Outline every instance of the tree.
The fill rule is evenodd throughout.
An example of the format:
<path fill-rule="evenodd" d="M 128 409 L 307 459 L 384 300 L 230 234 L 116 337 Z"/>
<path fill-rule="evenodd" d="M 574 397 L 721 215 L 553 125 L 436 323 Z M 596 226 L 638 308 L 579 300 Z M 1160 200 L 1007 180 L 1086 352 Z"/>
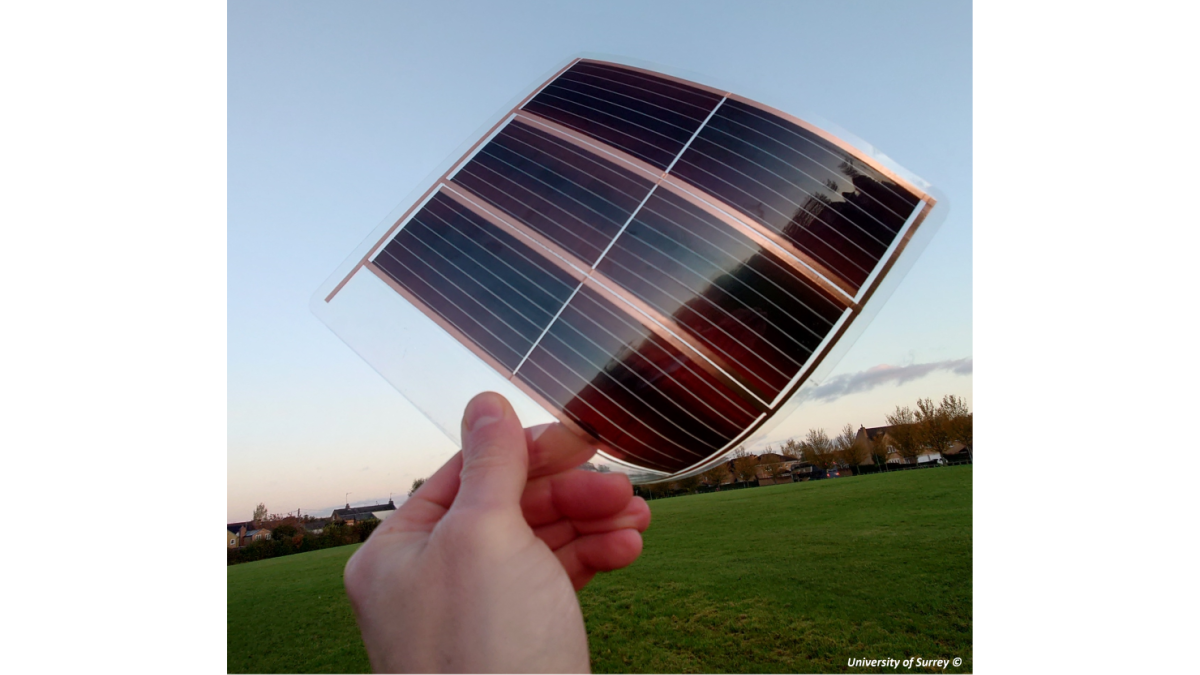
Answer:
<path fill-rule="evenodd" d="M 920 443 L 931 451 L 940 455 L 947 451 L 952 440 L 945 415 L 943 409 L 935 405 L 930 398 L 918 399 L 915 415 L 918 421 L 918 438 Z"/>
<path fill-rule="evenodd" d="M 834 450 L 834 445 L 823 429 L 810 429 L 807 434 L 802 446 L 803 459 L 821 471 L 826 471 L 834 466 L 838 458 Z"/>
<path fill-rule="evenodd" d="M 782 445 L 781 454 L 792 457 L 797 459 L 801 458 L 803 450 L 802 444 L 790 438 Z"/>
<path fill-rule="evenodd" d="M 653 499 L 660 498 L 669 495 L 668 483 L 658 482 L 656 483 L 650 483 L 637 486 L 639 492 Z"/>
<path fill-rule="evenodd" d="M 896 451 L 909 463 L 915 463 L 922 450 L 916 416 L 908 407 L 897 406 L 895 412 L 887 416 L 887 422 L 891 427 L 887 433 L 891 437 Z"/>
<path fill-rule="evenodd" d="M 258 524 L 265 520 L 268 515 L 268 511 L 264 503 L 261 503 L 255 507 L 252 520 L 256 524 Z"/>
<path fill-rule="evenodd" d="M 273 539 L 280 540 L 293 537 L 297 534 L 297 530 L 295 526 L 290 524 L 280 524 L 272 530 L 272 535 Z"/>
<path fill-rule="evenodd" d="M 411 488 L 408 494 L 411 496 L 416 491 L 425 483 L 426 479 L 424 478 L 416 478 L 412 483 Z"/>
<path fill-rule="evenodd" d="M 701 477 L 705 483 L 713 489 L 717 489 L 725 480 L 731 476 L 728 466 L 726 462 L 723 462 L 702 473 Z"/>
<path fill-rule="evenodd" d="M 700 485 L 700 478 L 698 474 L 681 479 L 678 482 L 679 487 L 689 494 L 697 491 Z"/>
<path fill-rule="evenodd" d="M 973 449 L 972 440 L 972 415 L 965 402 L 962 398 L 951 395 L 943 396 L 943 398 L 939 407 L 947 422 L 948 432 L 952 439 L 961 443 L 969 449 Z"/>
<path fill-rule="evenodd" d="M 842 461 L 857 475 L 859 466 L 870 457 L 870 451 L 858 437 L 857 433 L 850 424 L 845 424 L 835 442 Z"/>
<path fill-rule="evenodd" d="M 322 528 L 321 537 L 325 546 L 337 546 L 349 543 L 355 543 L 349 538 L 352 531 L 352 526 L 347 525 L 344 521 L 332 520 Z"/>
<path fill-rule="evenodd" d="M 883 433 L 878 436 L 874 442 L 868 440 L 872 457 L 877 467 L 883 467 L 886 471 L 890 446 L 887 441 L 887 434 Z"/>
<path fill-rule="evenodd" d="M 756 467 L 760 459 L 756 456 L 747 452 L 744 447 L 739 446 L 733 454 L 733 472 L 737 481 L 748 483 L 756 478 Z"/>
<path fill-rule="evenodd" d="M 765 467 L 768 476 L 777 482 L 785 477 L 789 475 L 790 470 L 786 462 L 771 463 Z"/>

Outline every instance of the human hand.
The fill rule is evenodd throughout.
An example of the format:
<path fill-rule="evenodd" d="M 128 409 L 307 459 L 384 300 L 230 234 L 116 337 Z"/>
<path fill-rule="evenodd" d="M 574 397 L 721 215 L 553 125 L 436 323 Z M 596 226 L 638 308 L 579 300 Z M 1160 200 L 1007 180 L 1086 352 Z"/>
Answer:
<path fill-rule="evenodd" d="M 375 672 L 587 672 L 589 656 L 584 622 L 575 591 L 586 585 L 597 572 L 624 568 L 638 557 L 651 514 L 644 500 L 633 497 L 629 479 L 622 474 L 576 470 L 596 449 L 560 425 L 523 431 L 512 407 L 501 395 L 488 392 L 475 397 L 468 405 L 463 419 L 463 448 L 378 527 L 346 565 L 345 582 Z"/>

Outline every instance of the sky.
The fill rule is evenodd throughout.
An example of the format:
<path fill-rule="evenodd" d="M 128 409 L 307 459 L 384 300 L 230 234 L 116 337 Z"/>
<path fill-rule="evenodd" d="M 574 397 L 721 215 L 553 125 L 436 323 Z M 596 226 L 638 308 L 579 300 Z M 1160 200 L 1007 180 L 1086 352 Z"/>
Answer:
<path fill-rule="evenodd" d="M 949 215 L 869 326 L 790 418 L 775 428 L 767 443 L 819 427 L 833 433 L 844 424 L 878 426 L 895 406 L 954 393 L 972 401 L 972 117 L 971 8 L 969 3 L 642 2 L 538 2 L 230 3 L 228 13 L 228 520 L 246 520 L 260 501 L 272 511 L 320 515 L 344 503 L 367 504 L 405 495 L 413 479 L 429 475 L 456 449 L 449 439 L 308 310 L 311 294 L 410 192 L 515 96 L 577 52 L 601 52 L 691 71 L 802 118 L 828 120 L 869 143 L 941 191 Z"/>

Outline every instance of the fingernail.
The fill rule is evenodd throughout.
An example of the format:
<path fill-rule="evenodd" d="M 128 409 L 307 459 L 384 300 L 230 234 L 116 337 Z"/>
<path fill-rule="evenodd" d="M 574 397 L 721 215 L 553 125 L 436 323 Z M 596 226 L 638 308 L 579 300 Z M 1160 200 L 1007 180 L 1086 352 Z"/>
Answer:
<path fill-rule="evenodd" d="M 464 420 L 467 431 L 471 432 L 500 420 L 504 417 L 504 400 L 499 394 L 488 392 L 476 397 L 469 403 L 464 415 Z"/>

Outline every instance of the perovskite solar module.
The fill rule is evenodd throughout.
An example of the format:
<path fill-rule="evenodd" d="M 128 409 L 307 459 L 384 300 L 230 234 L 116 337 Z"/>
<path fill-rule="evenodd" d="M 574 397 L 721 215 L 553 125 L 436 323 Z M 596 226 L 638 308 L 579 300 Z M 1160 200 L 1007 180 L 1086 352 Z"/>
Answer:
<path fill-rule="evenodd" d="M 601 443 L 608 459 L 646 481 L 701 470 L 772 421 L 846 333 L 897 260 L 935 202 L 927 193 L 862 151 L 798 119 L 729 92 L 617 63 L 577 58 L 514 107 L 399 216 L 391 220 L 316 302 L 316 312 L 457 441 L 457 418 L 468 397 L 488 388 L 506 393 L 526 422 L 554 419 Z"/>

